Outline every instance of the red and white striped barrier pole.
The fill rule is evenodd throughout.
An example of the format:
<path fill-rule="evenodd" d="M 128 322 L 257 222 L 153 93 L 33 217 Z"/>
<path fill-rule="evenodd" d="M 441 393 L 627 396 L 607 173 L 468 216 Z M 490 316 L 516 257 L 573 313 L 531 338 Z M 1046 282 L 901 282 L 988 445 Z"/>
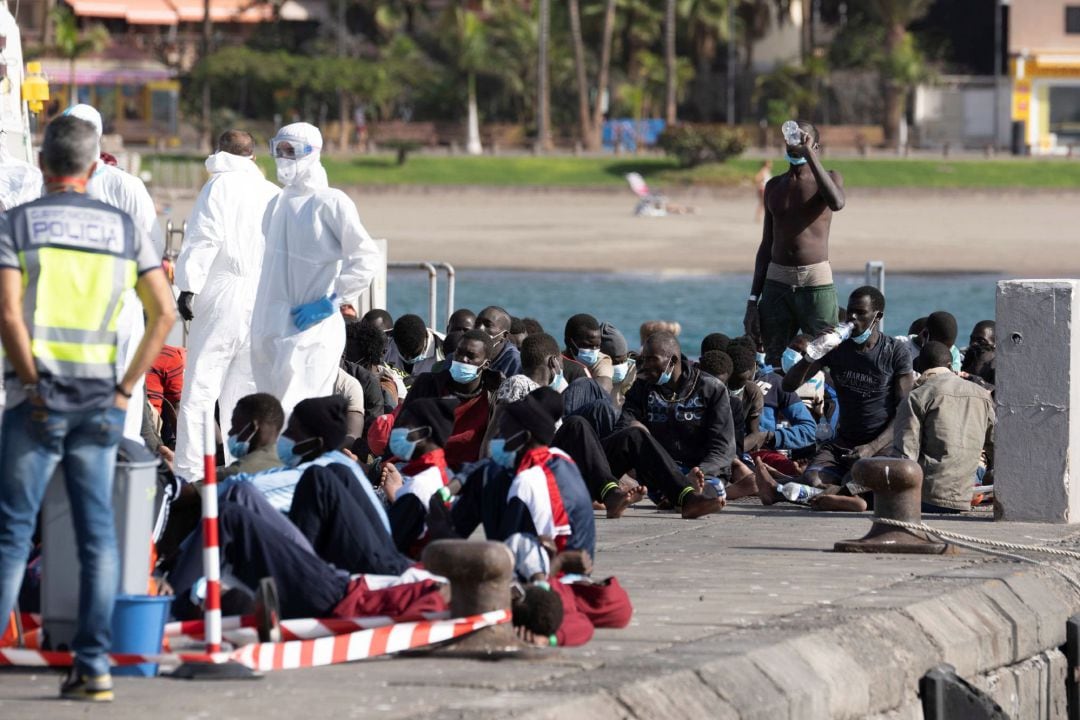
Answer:
<path fill-rule="evenodd" d="M 216 470 L 216 439 L 213 407 L 206 412 L 204 427 L 204 484 L 202 500 L 203 544 L 203 568 L 206 579 L 206 592 L 204 610 L 206 654 L 220 653 L 222 638 L 219 537 L 218 514 L 218 500 Z"/>

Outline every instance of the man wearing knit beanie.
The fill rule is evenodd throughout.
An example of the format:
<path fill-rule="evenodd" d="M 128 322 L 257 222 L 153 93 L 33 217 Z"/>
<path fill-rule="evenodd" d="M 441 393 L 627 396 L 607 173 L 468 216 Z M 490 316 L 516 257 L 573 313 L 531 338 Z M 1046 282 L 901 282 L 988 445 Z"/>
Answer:
<path fill-rule="evenodd" d="M 625 394 L 633 384 L 636 379 L 636 369 L 635 362 L 630 358 L 628 344 L 623 334 L 612 324 L 604 321 L 601 325 L 601 352 L 611 357 L 613 368 L 611 397 L 616 408 L 620 408 L 624 402 Z"/>
<path fill-rule="evenodd" d="M 450 497 L 446 489 L 450 479 L 444 449 L 453 429 L 456 400 L 423 398 L 405 405 L 396 420 L 389 441 L 390 452 L 404 464 L 400 472 L 393 463 L 385 463 L 382 472 L 382 485 L 390 502 L 389 517 L 394 541 L 398 549 L 411 557 L 418 558 L 427 540 L 426 518 L 430 502 L 435 494 L 442 494 L 445 501 Z"/>

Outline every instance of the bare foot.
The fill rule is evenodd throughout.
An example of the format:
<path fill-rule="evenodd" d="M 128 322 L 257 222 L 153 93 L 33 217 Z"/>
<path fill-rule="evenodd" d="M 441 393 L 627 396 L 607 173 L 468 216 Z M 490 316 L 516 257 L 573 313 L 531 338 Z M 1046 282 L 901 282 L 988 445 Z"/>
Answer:
<path fill-rule="evenodd" d="M 695 488 L 695 492 L 700 495 L 704 490 L 705 480 L 705 476 L 699 467 L 695 467 L 688 472 L 685 477 L 690 484 Z"/>
<path fill-rule="evenodd" d="M 605 495 L 603 500 L 603 504 L 607 512 L 607 518 L 612 519 L 621 517 L 630 504 L 628 493 L 620 488 L 614 488 Z"/>
<path fill-rule="evenodd" d="M 757 495 L 758 491 L 755 475 L 752 473 L 727 486 L 726 491 L 727 500 L 732 500 Z"/>
<path fill-rule="evenodd" d="M 605 510 L 604 504 L 598 501 L 593 501 L 592 506 L 595 511 L 600 511 Z"/>
<path fill-rule="evenodd" d="M 757 494 L 763 505 L 770 505 L 774 504 L 782 499 L 777 489 L 778 485 L 773 479 L 770 472 L 764 463 L 760 458 L 754 458 L 756 470 L 755 479 Z"/>
<path fill-rule="evenodd" d="M 699 493 L 695 493 L 686 497 L 682 505 L 681 514 L 684 519 L 695 519 L 710 514 L 718 512 L 724 508 L 726 504 L 726 500 L 721 498 L 709 498 Z"/>
<path fill-rule="evenodd" d="M 628 497 L 628 504 L 633 505 L 643 500 L 647 494 L 647 488 L 642 485 L 638 485 L 626 490 Z"/>
<path fill-rule="evenodd" d="M 400 473 L 396 467 L 391 463 L 386 463 L 383 467 L 381 477 L 381 484 L 387 496 L 391 503 L 395 501 L 397 494 L 403 486 L 404 482 Z"/>

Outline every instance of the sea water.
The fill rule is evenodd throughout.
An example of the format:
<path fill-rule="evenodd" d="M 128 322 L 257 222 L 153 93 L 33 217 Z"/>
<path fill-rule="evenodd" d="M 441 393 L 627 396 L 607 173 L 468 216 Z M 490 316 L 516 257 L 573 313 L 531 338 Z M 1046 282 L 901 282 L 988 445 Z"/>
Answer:
<path fill-rule="evenodd" d="M 619 273 L 585 273 L 489 270 L 462 270 L 457 273 L 455 305 L 478 312 L 487 305 L 500 305 L 514 316 L 535 318 L 562 344 L 565 321 L 574 314 L 585 312 L 616 325 L 624 334 L 633 350 L 639 345 L 638 328 L 646 320 L 677 320 L 682 326 L 680 339 L 687 354 L 696 357 L 702 337 L 717 331 L 734 337 L 743 333 L 742 322 L 751 282 L 750 274 L 686 275 Z M 888 274 L 885 280 L 886 308 L 883 327 L 888 334 L 904 334 L 913 320 L 940 309 L 956 315 L 959 329 L 958 346 L 964 346 L 975 322 L 994 318 L 995 283 L 1004 277 L 993 274 Z M 391 271 L 388 281 L 388 309 L 394 317 L 412 312 L 429 321 L 428 281 L 426 273 Z M 838 297 L 842 309 L 851 291 L 865 283 L 863 274 L 835 274 Z M 437 330 L 444 331 L 447 316 L 445 280 L 439 282 Z"/>

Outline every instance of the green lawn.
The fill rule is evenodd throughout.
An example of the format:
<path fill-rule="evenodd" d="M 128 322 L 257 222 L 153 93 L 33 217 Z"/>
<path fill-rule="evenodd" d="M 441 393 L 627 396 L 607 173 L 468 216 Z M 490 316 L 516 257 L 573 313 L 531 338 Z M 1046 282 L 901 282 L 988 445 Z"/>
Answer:
<path fill-rule="evenodd" d="M 323 160 L 333 185 L 440 185 L 588 187 L 623 186 L 625 173 L 638 171 L 655 186 L 670 187 L 680 185 L 732 186 L 750 182 L 759 164 L 757 160 L 745 159 L 681 170 L 673 161 L 655 157 L 586 158 L 582 157 L 461 157 L 415 154 L 402 166 L 397 165 L 393 156 L 362 156 L 350 159 L 327 158 Z M 1080 161 L 1023 159 L 969 159 L 950 161 L 930 159 L 850 159 L 826 160 L 825 166 L 843 173 L 847 187 L 888 188 L 1038 188 L 1059 189 L 1080 188 Z M 263 157 L 261 163 L 272 179 L 274 170 L 269 158 Z M 183 162 L 178 156 L 162 156 L 161 160 Z M 774 172 L 787 167 L 784 162 L 776 162 Z"/>

